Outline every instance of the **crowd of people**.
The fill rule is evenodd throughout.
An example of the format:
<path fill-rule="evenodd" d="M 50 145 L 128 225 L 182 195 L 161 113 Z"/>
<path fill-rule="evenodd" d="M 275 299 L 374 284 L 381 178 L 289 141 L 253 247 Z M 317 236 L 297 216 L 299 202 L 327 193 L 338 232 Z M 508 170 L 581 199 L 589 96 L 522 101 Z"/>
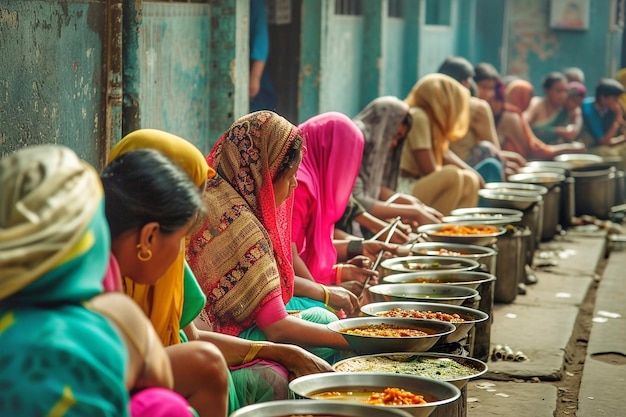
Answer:
<path fill-rule="evenodd" d="M 421 224 L 438 223 L 455 208 L 477 206 L 479 189 L 489 182 L 504 181 L 529 160 L 550 159 L 562 153 L 583 152 L 626 157 L 623 97 L 626 72 L 598 81 L 594 96 L 588 96 L 581 70 L 570 69 L 545 75 L 542 96 L 535 96 L 530 81 L 515 77 L 504 77 L 488 63 L 473 65 L 462 57 L 449 57 L 436 73 L 421 77 L 404 99 L 388 96 L 376 98 L 353 118 L 337 112 L 322 113 L 297 126 L 271 110 L 256 111 L 237 119 L 205 156 L 191 142 L 172 133 L 146 128 L 128 134 L 110 150 L 106 167 L 99 173 L 68 148 L 56 145 L 28 146 L 0 160 L 0 271 L 0 387 L 0 416 L 225 416 L 244 405 L 288 398 L 288 382 L 296 376 L 332 371 L 332 363 L 352 353 L 344 338 L 326 327 L 330 322 L 358 314 L 360 305 L 367 302 L 367 287 L 378 283 L 379 273 L 372 267 L 380 252 L 391 257 Z M 381 231 L 398 218 L 398 230 L 389 244 Z"/>

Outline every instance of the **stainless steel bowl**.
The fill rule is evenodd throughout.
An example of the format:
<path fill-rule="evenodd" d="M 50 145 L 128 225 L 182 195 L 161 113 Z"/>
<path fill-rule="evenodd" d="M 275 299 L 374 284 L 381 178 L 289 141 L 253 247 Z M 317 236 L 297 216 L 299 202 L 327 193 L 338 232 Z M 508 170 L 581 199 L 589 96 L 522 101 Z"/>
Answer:
<path fill-rule="evenodd" d="M 441 235 L 436 232 L 440 231 L 442 228 L 451 226 L 453 224 L 429 224 L 427 225 L 423 225 L 418 227 L 417 231 L 425 236 L 427 240 L 432 241 L 475 245 L 486 246 L 490 244 L 499 236 L 505 233 L 505 229 L 503 227 L 495 226 L 489 226 L 494 227 L 498 230 L 494 233 L 463 235 Z M 468 226 L 479 226 L 476 224 L 464 224 Z M 463 224 L 455 224 L 459 226 Z"/>
<path fill-rule="evenodd" d="M 534 194 L 545 195 L 549 191 L 548 188 L 541 185 L 529 183 L 519 182 L 497 182 L 493 183 L 488 183 L 485 185 L 485 189 L 490 190 L 494 190 L 503 193 L 510 193 L 522 195 Z"/>
<path fill-rule="evenodd" d="M 380 284 L 368 288 L 373 297 L 374 301 L 413 301 L 439 303 L 455 305 L 460 305 L 467 300 L 475 299 L 478 294 L 477 290 L 467 287 L 444 284 L 417 284 L 410 283 L 406 284 Z"/>
<path fill-rule="evenodd" d="M 467 208 L 461 208 L 452 210 L 450 214 L 454 216 L 468 216 L 470 215 L 479 217 L 484 214 L 489 215 L 511 216 L 516 217 L 522 217 L 524 213 L 522 211 L 518 210 L 502 208 L 475 207 L 474 207 Z M 505 183 L 499 183 L 502 184 L 507 184 Z"/>
<path fill-rule="evenodd" d="M 380 317 L 380 314 L 395 308 L 406 310 L 440 312 L 448 314 L 457 314 L 465 321 L 461 322 L 454 322 L 453 325 L 457 328 L 452 333 L 442 337 L 439 342 L 444 344 L 457 342 L 465 338 L 474 325 L 488 320 L 489 315 L 482 311 L 466 307 L 437 303 L 407 302 L 382 302 L 368 304 L 361 307 L 361 312 L 370 316 L 376 317 Z"/>
<path fill-rule="evenodd" d="M 507 208 L 525 211 L 532 207 L 533 205 L 542 201 L 543 197 L 537 194 L 528 192 L 512 193 L 489 189 L 481 189 L 477 191 L 482 202 L 489 207 L 496 207 Z"/>
<path fill-rule="evenodd" d="M 534 173 L 522 173 L 511 175 L 508 178 L 510 182 L 530 184 L 544 186 L 549 189 L 565 181 L 565 175 L 557 173 L 551 172 L 538 172 Z"/>
<path fill-rule="evenodd" d="M 374 415 L 378 417 L 408 417 L 412 416 L 408 412 L 389 407 L 380 407 L 335 401 L 323 400 L 294 399 L 288 400 L 270 401 L 246 406 L 239 409 L 230 415 L 230 417 L 283 417 L 293 415 L 305 415 L 331 417 L 370 417 Z"/>
<path fill-rule="evenodd" d="M 555 157 L 553 161 L 562 162 L 566 162 L 570 164 L 574 167 L 579 167 L 594 164 L 601 164 L 604 160 L 602 157 L 594 154 L 563 154 Z"/>
<path fill-rule="evenodd" d="M 354 350 L 360 354 L 380 353 L 401 351 L 414 352 L 423 352 L 428 350 L 438 343 L 440 339 L 454 332 L 456 328 L 453 324 L 440 321 L 424 319 L 375 317 L 360 317 L 340 320 L 326 324 L 329 329 L 342 335 Z M 406 328 L 421 330 L 429 334 L 425 336 L 399 337 L 365 336 L 345 333 L 346 330 L 362 327 L 381 324 L 394 325 Z"/>
<path fill-rule="evenodd" d="M 520 222 L 522 220 L 522 216 L 505 216 L 498 214 L 488 215 L 487 213 L 480 216 L 474 215 L 452 215 L 443 217 L 443 223 L 462 224 L 480 224 L 498 226 L 503 226 Z"/>
<path fill-rule="evenodd" d="M 289 387 L 296 397 L 309 398 L 318 393 L 329 391 L 368 390 L 382 391 L 389 387 L 397 387 L 425 397 L 427 404 L 396 406 L 388 406 L 392 408 L 408 412 L 415 417 L 427 417 L 434 411 L 437 406 L 448 404 L 460 398 L 460 390 L 452 384 L 442 381 L 410 375 L 406 375 L 379 373 L 338 373 L 318 373 L 297 378 L 290 382 Z M 370 416 L 377 416 L 375 412 Z"/>
<path fill-rule="evenodd" d="M 477 269 L 480 265 L 477 261 L 470 259 L 460 257 L 440 256 L 409 256 L 405 257 L 397 257 L 384 260 L 380 265 L 383 272 L 383 276 L 398 273 L 426 272 L 437 271 L 463 271 Z"/>
<path fill-rule="evenodd" d="M 442 242 L 422 242 L 399 247 L 398 254 L 402 251 L 406 250 L 406 255 L 423 256 L 449 256 L 470 259 L 477 261 L 481 265 L 473 271 L 491 272 L 495 272 L 496 250 L 485 246 L 470 245 Z"/>
<path fill-rule="evenodd" d="M 470 376 L 457 376 L 449 374 L 436 373 L 434 376 L 432 373 L 423 373 L 416 365 L 414 373 L 404 373 L 406 374 L 432 378 L 438 380 L 442 380 L 451 383 L 461 390 L 470 379 L 478 377 L 487 372 L 488 368 L 487 364 L 479 360 L 470 357 L 448 354 L 431 352 L 414 354 L 414 353 L 399 352 L 400 353 L 368 355 L 359 356 L 346 359 L 335 363 L 332 368 L 339 372 L 385 372 L 377 369 L 375 361 L 383 361 L 393 366 L 395 364 L 401 365 L 410 362 L 419 362 L 425 360 L 450 360 L 471 369 L 476 372 Z"/>
<path fill-rule="evenodd" d="M 468 287 L 476 290 L 482 283 L 495 281 L 497 277 L 488 273 L 473 271 L 449 272 L 419 272 L 400 274 L 394 274 L 383 277 L 382 282 L 388 284 L 405 284 L 409 283 L 422 284 L 443 284 Z"/>

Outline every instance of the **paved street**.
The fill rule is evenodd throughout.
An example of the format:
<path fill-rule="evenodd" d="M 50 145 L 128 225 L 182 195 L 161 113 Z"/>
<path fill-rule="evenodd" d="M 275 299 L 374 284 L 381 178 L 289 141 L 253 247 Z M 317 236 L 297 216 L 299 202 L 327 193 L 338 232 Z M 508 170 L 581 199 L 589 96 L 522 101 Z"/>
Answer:
<path fill-rule="evenodd" d="M 626 270 L 626 250 L 613 250 L 605 260 L 606 232 L 577 229 L 542 245 L 536 256 L 536 271 L 540 282 L 527 288 L 527 295 L 518 295 L 513 303 L 495 305 L 490 345 L 509 345 L 513 351 L 522 351 L 529 359 L 522 362 L 488 361 L 489 371 L 482 379 L 471 381 L 468 387 L 468 417 L 515 416 L 546 417 L 575 415 L 581 417 L 614 416 L 626 415 L 621 397 L 626 377 L 626 367 L 617 365 L 626 364 L 626 334 L 624 323 L 626 312 L 623 281 Z"/>

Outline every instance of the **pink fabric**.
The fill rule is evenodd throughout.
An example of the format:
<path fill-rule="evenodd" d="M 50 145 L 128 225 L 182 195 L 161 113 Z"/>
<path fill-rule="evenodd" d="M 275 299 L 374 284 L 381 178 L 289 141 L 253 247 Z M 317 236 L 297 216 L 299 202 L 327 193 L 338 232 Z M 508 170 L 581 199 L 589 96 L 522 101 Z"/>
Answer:
<path fill-rule="evenodd" d="M 364 139 L 361 131 L 348 117 L 340 113 L 330 112 L 313 117 L 299 126 L 307 148 L 298 172 L 297 179 L 299 184 L 295 191 L 292 235 L 299 254 L 318 283 L 326 284 L 334 283 L 334 265 L 337 261 L 337 254 L 333 242 L 334 225 L 342 216 L 346 208 L 360 168 L 364 145 Z"/>
<path fill-rule="evenodd" d="M 287 313 L 284 302 L 281 297 L 275 297 L 270 300 L 266 302 L 262 308 L 259 311 L 257 315 L 256 320 L 257 327 L 262 330 L 268 326 L 287 317 Z"/>
<path fill-rule="evenodd" d="M 108 267 L 103 280 L 103 286 L 105 292 L 122 292 L 122 279 L 118 264 L 114 255 L 111 253 Z"/>
<path fill-rule="evenodd" d="M 187 401 L 180 395 L 170 390 L 162 388 L 148 388 L 137 393 L 131 397 L 130 405 L 132 417 L 193 417 L 193 413 L 190 410 Z"/>

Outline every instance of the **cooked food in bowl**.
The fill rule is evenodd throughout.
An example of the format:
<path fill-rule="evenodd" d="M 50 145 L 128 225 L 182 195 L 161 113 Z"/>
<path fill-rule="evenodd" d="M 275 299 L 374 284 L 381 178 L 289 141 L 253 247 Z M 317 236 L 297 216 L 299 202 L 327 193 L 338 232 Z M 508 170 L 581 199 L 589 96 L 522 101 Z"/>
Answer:
<path fill-rule="evenodd" d="M 497 233 L 501 230 L 493 226 L 485 225 L 454 225 L 443 225 L 440 229 L 429 232 L 434 235 L 447 236 L 457 236 L 480 235 L 492 235 Z"/>
<path fill-rule="evenodd" d="M 316 399 L 329 400 L 354 401 L 370 405 L 385 405 L 390 406 L 423 404 L 427 403 L 423 395 L 418 395 L 400 388 L 394 387 L 388 387 L 382 392 L 371 391 L 367 389 L 359 390 L 333 391 L 327 391 L 311 395 L 311 398 Z"/>
<path fill-rule="evenodd" d="M 367 326 L 344 329 L 340 330 L 341 333 L 363 336 L 386 337 L 413 337 L 426 336 L 434 334 L 434 331 L 426 329 L 419 329 L 404 327 L 398 325 L 386 324 L 372 324 Z M 390 318 L 395 316 L 386 316 Z M 422 317 L 414 317 L 418 319 Z"/>
<path fill-rule="evenodd" d="M 465 321 L 459 314 L 455 313 L 450 314 L 436 311 L 436 312 L 431 311 L 407 310 L 399 308 L 392 308 L 391 310 L 376 313 L 376 316 L 383 317 L 406 318 L 416 318 L 437 320 L 450 322 L 454 323 L 463 322 Z"/>
<path fill-rule="evenodd" d="M 334 369 L 338 372 L 370 372 L 415 375 L 449 382 L 453 381 L 464 380 L 481 375 L 486 371 L 487 366 L 482 362 L 475 359 L 461 356 L 431 353 L 414 354 L 406 353 L 374 355 L 355 357 L 343 360 L 334 365 Z"/>

